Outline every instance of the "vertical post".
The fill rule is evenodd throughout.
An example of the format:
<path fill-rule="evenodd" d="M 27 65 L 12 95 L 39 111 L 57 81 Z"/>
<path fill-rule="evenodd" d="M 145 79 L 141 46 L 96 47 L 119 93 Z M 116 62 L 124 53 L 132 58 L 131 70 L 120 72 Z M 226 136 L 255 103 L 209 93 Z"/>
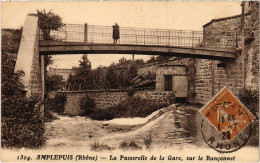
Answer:
<path fill-rule="evenodd" d="M 170 33 L 170 29 L 169 32 L 169 38 L 168 43 L 170 47 L 170 42 L 171 44 L 170 40 L 171 36 Z"/>
<path fill-rule="evenodd" d="M 88 28 L 87 23 L 85 23 L 84 30 L 84 41 L 85 43 L 88 42 L 88 31 L 87 26 Z"/>
<path fill-rule="evenodd" d="M 159 45 L 160 44 L 159 39 L 159 33 L 157 28 L 156 32 L 157 34 L 157 44 Z"/>
<path fill-rule="evenodd" d="M 42 88 L 42 100 L 46 99 L 45 98 L 45 74 L 44 59 L 44 55 L 41 55 L 40 58 L 41 62 L 40 60 L 41 66 L 40 64 L 41 74 Z M 44 113 L 44 101 L 43 104 L 40 108 L 40 111 L 43 115 Z"/>
<path fill-rule="evenodd" d="M 132 54 L 132 61 L 134 61 L 134 54 Z"/>
<path fill-rule="evenodd" d="M 194 41 L 193 43 L 194 39 L 194 31 L 192 31 L 192 49 L 193 47 Z"/>
<path fill-rule="evenodd" d="M 144 46 L 145 44 L 145 28 L 144 30 Z"/>
<path fill-rule="evenodd" d="M 134 34 L 135 32 L 135 34 L 136 46 L 137 44 L 137 30 L 135 30 Z"/>
<path fill-rule="evenodd" d="M 66 23 L 65 25 L 65 43 L 67 40 L 68 35 L 67 37 L 67 32 Z"/>

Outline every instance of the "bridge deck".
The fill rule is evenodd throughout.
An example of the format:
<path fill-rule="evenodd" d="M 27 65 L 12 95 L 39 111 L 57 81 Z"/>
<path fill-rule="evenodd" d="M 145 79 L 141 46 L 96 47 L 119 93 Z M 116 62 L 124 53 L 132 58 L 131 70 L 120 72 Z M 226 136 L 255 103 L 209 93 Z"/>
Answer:
<path fill-rule="evenodd" d="M 221 60 L 230 59 L 236 59 L 236 53 L 235 48 L 218 48 L 196 47 L 171 46 L 147 45 L 143 45 L 121 44 L 107 44 L 95 43 L 73 42 L 51 41 L 40 41 L 40 46 L 39 50 L 41 55 L 60 54 L 118 54 L 131 54 L 154 55 L 166 55 L 171 56 L 188 57 L 192 58 L 211 59 Z"/>

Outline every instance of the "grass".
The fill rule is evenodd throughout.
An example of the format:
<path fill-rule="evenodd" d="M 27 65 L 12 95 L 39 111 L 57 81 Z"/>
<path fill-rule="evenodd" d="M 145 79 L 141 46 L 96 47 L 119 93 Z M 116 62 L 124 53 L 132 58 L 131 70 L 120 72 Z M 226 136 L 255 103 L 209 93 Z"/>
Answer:
<path fill-rule="evenodd" d="M 144 137 L 143 141 L 144 139 L 144 143 L 146 147 L 146 149 L 150 149 L 150 147 L 152 143 L 152 138 L 151 127 L 150 130 L 149 134 L 145 137 Z"/>
<path fill-rule="evenodd" d="M 99 142 L 93 142 L 95 143 L 91 145 L 91 150 L 90 148 L 91 151 L 100 152 L 100 151 L 109 150 L 110 151 L 115 149 L 107 145 L 103 144 L 99 144 Z"/>
<path fill-rule="evenodd" d="M 139 146 L 134 142 L 136 141 L 129 141 L 131 142 L 124 141 L 122 143 L 121 141 L 119 148 L 123 150 L 140 150 L 143 148 Z"/>

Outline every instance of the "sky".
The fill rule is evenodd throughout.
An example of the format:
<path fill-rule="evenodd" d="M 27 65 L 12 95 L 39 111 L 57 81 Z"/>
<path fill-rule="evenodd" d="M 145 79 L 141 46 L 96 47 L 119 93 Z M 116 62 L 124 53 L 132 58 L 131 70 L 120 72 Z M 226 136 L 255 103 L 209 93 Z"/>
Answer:
<path fill-rule="evenodd" d="M 140 2 L 120 1 L 109 2 L 105 1 L 101 2 L 95 2 L 91 1 L 87 2 L 72 2 L 74 1 L 66 2 L 19 2 L 2 2 L 1 9 L 1 28 L 19 28 L 23 26 L 27 13 L 36 13 L 36 9 L 41 10 L 46 9 L 46 11 L 52 10 L 56 14 L 62 17 L 64 23 L 73 24 L 82 24 L 111 26 L 117 22 L 120 27 L 152 28 L 161 29 L 192 30 L 203 30 L 202 26 L 213 19 L 241 14 L 241 1 L 194 1 L 196 2 L 187 1 L 183 2 L 179 1 L 158 1 L 152 2 L 144 1 Z M 132 59 L 132 55 L 102 54 L 89 54 L 88 57 L 92 64 L 92 68 L 96 68 L 100 65 L 107 66 L 113 62 L 117 63 L 120 58 L 124 57 L 128 59 Z M 53 67 L 64 68 L 70 68 L 73 66 L 78 66 L 80 60 L 83 55 L 60 55 L 52 57 L 55 59 Z M 145 60 L 149 59 L 150 55 L 135 55 L 135 59 L 141 58 Z"/>

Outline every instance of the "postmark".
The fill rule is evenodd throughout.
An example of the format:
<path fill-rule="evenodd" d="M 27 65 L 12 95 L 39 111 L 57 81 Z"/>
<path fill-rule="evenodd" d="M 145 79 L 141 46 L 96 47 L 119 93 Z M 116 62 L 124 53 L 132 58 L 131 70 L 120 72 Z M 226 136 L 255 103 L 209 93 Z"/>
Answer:
<path fill-rule="evenodd" d="M 248 109 L 226 88 L 223 88 L 209 103 L 202 108 L 199 112 L 203 115 L 204 119 L 201 124 L 201 129 L 202 135 L 206 143 L 211 147 L 217 151 L 222 153 L 226 153 L 233 152 L 239 149 L 246 144 L 251 134 L 251 123 L 254 119 L 254 117 Z"/>

